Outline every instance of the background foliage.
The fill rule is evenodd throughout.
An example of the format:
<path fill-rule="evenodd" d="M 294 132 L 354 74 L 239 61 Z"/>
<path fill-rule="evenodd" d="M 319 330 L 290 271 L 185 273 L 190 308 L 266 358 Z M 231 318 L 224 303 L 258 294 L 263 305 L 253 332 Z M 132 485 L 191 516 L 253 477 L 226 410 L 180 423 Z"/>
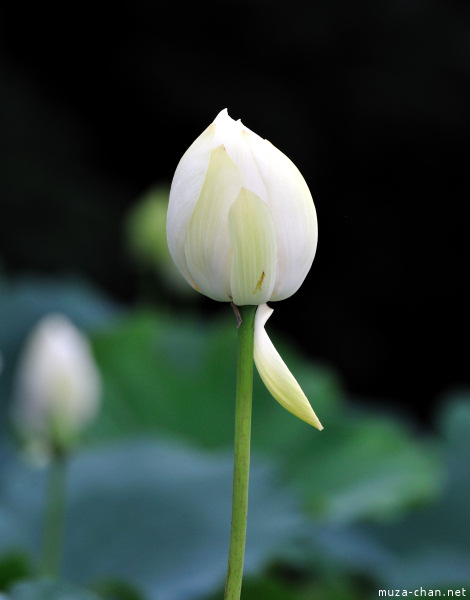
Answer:
<path fill-rule="evenodd" d="M 75 281 L 24 279 L 13 284 L 4 282 L 0 303 L 0 328 L 5 367 L 1 380 L 3 437 L 0 484 L 0 581 L 13 600 L 35 598 L 96 598 L 209 599 L 220 597 L 224 578 L 230 519 L 233 411 L 232 393 L 235 379 L 236 326 L 229 308 L 225 317 L 199 318 L 195 315 L 116 306 L 86 285 Z M 444 400 L 435 433 L 423 431 L 407 417 L 349 402 L 338 376 L 332 369 L 310 361 L 281 340 L 289 363 L 327 427 L 320 434 L 278 407 L 256 377 L 253 425 L 253 462 L 246 564 L 246 598 L 291 598 L 295 600 L 375 597 L 379 588 L 454 588 L 468 585 L 470 476 L 467 439 L 470 433 L 470 393 Z M 66 584 L 13 582 L 34 576 L 41 534 L 45 471 L 28 463 L 19 453 L 8 430 L 8 403 L 13 369 L 29 324 L 49 311 L 62 310 L 89 334 L 104 381 L 103 409 L 97 422 L 88 430 L 82 449 L 71 458 L 69 471 L 67 529 L 63 574 Z"/>
<path fill-rule="evenodd" d="M 277 316 L 279 328 L 294 339 L 310 357 L 336 364 L 352 394 L 369 396 L 413 408 L 429 424 L 441 397 L 450 387 L 469 383 L 467 357 L 456 349 L 455 336 L 468 334 L 467 306 L 460 287 L 468 274 L 468 168 L 466 154 L 470 128 L 470 51 L 467 43 L 470 20 L 467 3 L 460 0 L 396 0 L 349 2 L 345 0 L 241 0 L 233 5 L 207 0 L 197 3 L 135 1 L 132 6 L 107 8 L 89 3 L 61 12 L 42 4 L 24 11 L 21 4 L 5 1 L 0 8 L 0 112 L 2 116 L 0 196 L 0 256 L 8 273 L 26 270 L 82 273 L 121 301 L 134 301 L 141 291 L 140 280 L 122 245 L 122 222 L 134 202 L 156 184 L 168 185 L 182 153 L 222 108 L 274 143 L 294 161 L 306 178 L 314 196 L 320 224 L 319 246 L 313 269 L 300 294 L 284 302 Z M 307 340 L 302 315 L 308 311 L 316 315 Z M 211 313 L 215 306 L 202 302 Z"/>
<path fill-rule="evenodd" d="M 468 273 L 468 187 L 469 79 L 468 6 L 458 0 L 359 2 L 256 0 L 229 5 L 217 3 L 151 3 L 141 0 L 128 6 L 108 8 L 97 4 L 63 8 L 5 2 L 0 8 L 0 355 L 0 590 L 11 600 L 211 600 L 221 598 L 228 542 L 236 330 L 229 308 L 203 299 L 184 287 L 169 265 L 162 227 L 169 184 L 180 155 L 222 108 L 283 150 L 300 168 L 312 191 L 319 216 L 320 242 L 313 269 L 297 295 L 277 305 L 268 329 L 326 428 L 320 434 L 280 409 L 256 378 L 253 424 L 253 463 L 244 600 L 330 600 L 376 598 L 378 588 L 470 588 L 470 469 L 469 464 L 470 404 L 468 356 L 462 349 L 468 337 L 468 306 L 462 288 Z M 103 409 L 70 462 L 66 545 L 61 582 L 36 580 L 45 472 L 26 461 L 11 429 L 9 410 L 15 366 L 27 333 L 43 314 L 63 312 L 89 336 L 104 382 Z"/>

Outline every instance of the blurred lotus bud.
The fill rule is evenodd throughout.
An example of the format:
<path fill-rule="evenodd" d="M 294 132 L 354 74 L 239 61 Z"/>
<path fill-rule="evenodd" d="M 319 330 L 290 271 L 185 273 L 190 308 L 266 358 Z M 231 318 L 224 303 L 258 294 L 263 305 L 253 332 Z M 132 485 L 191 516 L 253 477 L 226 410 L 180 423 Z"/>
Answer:
<path fill-rule="evenodd" d="M 168 207 L 169 191 L 169 186 L 157 186 L 152 188 L 139 199 L 128 215 L 126 221 L 126 235 L 129 252 L 138 264 L 157 273 L 164 283 L 172 292 L 188 296 L 191 292 L 186 283 L 173 262 L 168 248 L 166 234 L 166 223 Z"/>
<path fill-rule="evenodd" d="M 14 423 L 20 435 L 30 449 L 39 450 L 49 455 L 53 453 L 66 451 L 77 442 L 79 436 L 84 428 L 96 415 L 99 409 L 101 386 L 100 377 L 88 341 L 66 317 L 56 314 L 45 317 L 38 323 L 28 338 L 17 369 L 12 410 Z"/>

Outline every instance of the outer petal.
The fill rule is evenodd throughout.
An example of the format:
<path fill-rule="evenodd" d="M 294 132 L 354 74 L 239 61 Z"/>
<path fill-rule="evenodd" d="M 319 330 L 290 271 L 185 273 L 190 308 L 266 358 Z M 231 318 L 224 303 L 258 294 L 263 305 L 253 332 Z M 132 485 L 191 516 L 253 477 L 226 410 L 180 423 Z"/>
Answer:
<path fill-rule="evenodd" d="M 244 179 L 244 186 L 266 201 L 267 199 L 267 189 L 257 165 L 253 158 L 252 149 L 247 142 L 247 133 L 257 138 L 259 142 L 263 142 L 262 138 L 244 126 L 240 120 L 234 121 L 228 114 L 227 110 L 225 109 L 219 113 L 214 122 L 216 126 L 216 131 L 214 139 L 214 147 L 218 145 L 223 144 L 231 158 L 241 171 Z"/>
<path fill-rule="evenodd" d="M 269 391 L 281 405 L 296 416 L 319 429 L 324 429 L 299 385 L 274 347 L 265 331 L 264 327 L 267 320 L 274 310 L 264 304 L 258 307 L 255 318 L 254 357 L 255 363 L 261 378 Z"/>
<path fill-rule="evenodd" d="M 243 187 L 229 211 L 229 232 L 233 250 L 231 274 L 231 290 L 233 301 L 236 305 L 256 305 L 265 303 L 271 296 L 276 276 L 276 234 L 273 221 L 268 206 L 255 194 Z"/>
<path fill-rule="evenodd" d="M 243 183 L 242 176 L 239 170 L 230 158 L 222 145 L 212 152 L 206 176 L 200 195 L 189 224 L 184 248 L 187 267 L 194 286 L 205 295 L 217 301 L 231 301 L 230 285 L 232 250 L 228 229 L 229 209 L 237 197 Z"/>
<path fill-rule="evenodd" d="M 213 122 L 193 143 L 184 154 L 179 163 L 175 172 L 171 186 L 167 218 L 167 235 L 168 247 L 175 263 L 188 282 L 195 287 L 187 267 L 184 246 L 189 224 L 197 202 L 198 202 L 205 179 L 212 151 L 216 126 Z"/>
<path fill-rule="evenodd" d="M 282 300 L 294 294 L 301 285 L 310 269 L 316 252 L 318 229 L 316 213 L 312 197 L 304 178 L 291 160 L 269 142 L 247 131 L 246 139 L 252 150 L 254 160 L 267 189 L 267 202 L 271 210 L 277 234 L 278 248 L 278 275 L 271 300 Z"/>

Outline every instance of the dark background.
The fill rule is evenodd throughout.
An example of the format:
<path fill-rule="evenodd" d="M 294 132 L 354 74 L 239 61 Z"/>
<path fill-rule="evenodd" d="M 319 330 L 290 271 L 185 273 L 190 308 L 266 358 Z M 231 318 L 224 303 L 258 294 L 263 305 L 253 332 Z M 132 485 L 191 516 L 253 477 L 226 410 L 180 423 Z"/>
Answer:
<path fill-rule="evenodd" d="M 132 304 L 138 296 L 138 278 L 123 244 L 123 219 L 138 197 L 156 183 L 169 183 L 181 154 L 222 109 L 274 143 L 296 163 L 312 190 L 319 218 L 319 246 L 313 268 L 298 294 L 278 305 L 269 332 L 283 331 L 314 358 L 333 365 L 343 377 L 347 389 L 357 397 L 389 406 L 410 407 L 426 423 L 444 393 L 469 383 L 468 326 L 465 281 L 468 277 L 468 172 L 470 41 L 470 4 L 455 0 L 386 0 L 381 2 L 252 0 L 230 4 L 138 1 L 120 8 L 81 4 L 52 9 L 6 2 L 0 8 L 0 166 L 0 258 L 6 278 L 27 272 L 84 276 L 120 302 Z M 204 310 L 214 311 L 213 302 L 203 302 Z"/>

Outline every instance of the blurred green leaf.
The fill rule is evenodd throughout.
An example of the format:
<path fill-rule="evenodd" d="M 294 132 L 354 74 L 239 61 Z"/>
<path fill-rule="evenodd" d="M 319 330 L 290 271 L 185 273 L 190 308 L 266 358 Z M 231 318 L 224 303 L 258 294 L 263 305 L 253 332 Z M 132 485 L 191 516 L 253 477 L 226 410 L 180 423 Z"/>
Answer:
<path fill-rule="evenodd" d="M 101 422 L 97 424 L 96 435 L 100 439 L 112 435 L 118 436 L 144 431 L 163 431 L 183 436 L 204 447 L 228 447 L 232 446 L 236 371 L 237 333 L 234 317 L 227 306 L 227 319 L 201 321 L 183 316 L 177 317 L 171 314 L 137 313 L 114 324 L 93 337 L 95 352 L 105 380 L 106 394 Z M 253 446 L 271 452 L 272 445 L 281 452 L 293 442 L 297 433 L 302 430 L 309 436 L 315 436 L 316 432 L 290 415 L 273 400 L 256 374 L 254 384 L 254 411 Z M 331 412 L 338 401 L 338 386 L 328 370 L 310 364 L 308 370 L 310 377 L 307 388 L 315 408 L 325 414 Z"/>
<path fill-rule="evenodd" d="M 464 393 L 444 399 L 442 412 L 439 416 L 445 442 L 444 450 L 447 476 L 443 493 L 435 503 L 417 512 L 413 512 L 400 521 L 391 525 L 382 525 L 370 526 L 365 529 L 366 534 L 374 537 L 393 553 L 393 562 L 389 564 L 384 572 L 377 572 L 386 585 L 407 588 L 423 587 L 434 588 L 441 586 L 448 588 L 460 586 L 470 587 L 470 471 L 469 450 L 470 428 L 470 393 Z"/>
<path fill-rule="evenodd" d="M 433 498 L 439 489 L 441 468 L 437 450 L 410 431 L 406 423 L 394 418 L 351 409 L 347 407 L 338 377 L 330 369 L 305 361 L 286 346 L 281 350 L 325 426 L 325 431 L 319 432 L 290 415 L 274 401 L 255 373 L 253 423 L 253 447 L 275 460 L 289 483 L 296 485 L 309 512 L 324 521 L 349 522 L 370 518 L 385 518 Z M 94 430 L 95 438 L 103 439 L 142 432 L 162 432 L 183 437 L 204 447 L 232 447 L 234 396 L 236 374 L 236 327 L 230 313 L 225 320 L 200 322 L 184 318 L 146 313 L 134 315 L 114 324 L 94 337 L 95 352 L 105 379 L 106 396 L 102 415 Z"/>
<path fill-rule="evenodd" d="M 117 307 L 83 281 L 75 279 L 59 279 L 39 277 L 23 277 L 11 282 L 5 282 L 0 289 L 0 345 L 3 353 L 14 354 L 18 351 L 25 337 L 36 322 L 47 313 L 54 312 L 61 312 L 73 320 L 78 327 L 88 330 L 101 326 L 111 317 L 117 314 Z"/>
<path fill-rule="evenodd" d="M 404 424 L 399 421 L 387 420 L 382 417 L 350 411 L 341 422 L 332 424 L 330 435 L 323 435 L 313 444 L 305 445 L 304 452 L 297 457 L 297 464 L 292 466 L 292 478 L 301 492 L 308 510 L 324 522 L 347 523 L 370 518 L 387 518 L 418 504 L 427 502 L 436 496 L 441 486 L 441 467 L 439 453 L 431 444 L 412 437 Z"/>
<path fill-rule="evenodd" d="M 32 575 L 32 569 L 29 556 L 22 552 L 18 551 L 10 551 L 0 557 L 0 590 L 5 591 L 11 587 L 16 581 L 31 577 Z"/>
<path fill-rule="evenodd" d="M 242 593 L 243 600 L 307 600 L 305 594 L 291 589 L 284 583 L 280 582 L 273 578 L 265 577 L 253 579 L 251 578 L 245 578 L 243 582 Z M 210 596 L 209 600 L 219 600 L 224 597 L 222 588 L 217 593 Z"/>
<path fill-rule="evenodd" d="M 304 600 L 306 595 L 293 591 L 285 583 L 281 583 L 273 579 L 265 578 L 264 578 L 253 581 L 248 578 L 244 581 L 243 588 L 243 600 Z"/>
<path fill-rule="evenodd" d="M 72 582 L 90 585 L 108 600 L 125 598 L 124 593 L 159 593 L 158 598 L 183 600 L 208 594 L 223 584 L 230 517 L 234 398 L 235 393 L 237 330 L 228 305 L 226 318 L 207 320 L 168 313 L 137 312 L 118 315 L 116 309 L 80 285 L 29 280 L 0 289 L 0 347 L 4 352 L 6 371 L 0 379 L 0 393 L 6 398 L 15 357 L 32 322 L 51 309 L 63 311 L 90 333 L 105 385 L 104 409 L 89 438 L 95 445 L 71 463 L 65 573 Z M 271 468 L 253 462 L 246 572 L 257 574 L 273 560 L 297 561 L 308 572 L 313 571 L 317 597 L 336 598 L 324 579 L 359 572 L 386 587 L 397 585 L 462 585 L 470 563 L 468 548 L 470 491 L 468 444 L 470 432 L 470 402 L 465 395 L 450 400 L 441 418 L 445 434 L 445 449 L 436 437 L 427 439 L 398 418 L 360 409 L 346 400 L 340 379 L 332 369 L 303 359 L 291 346 L 276 338 L 274 326 L 269 332 L 326 427 L 321 433 L 290 415 L 273 400 L 255 373 L 254 389 L 253 452 L 275 467 L 280 480 L 273 481 Z M 40 540 L 44 474 L 21 467 L 10 453 L 0 448 L 0 552 L 37 553 Z M 253 592 L 275 595 L 285 584 L 269 578 L 252 580 Z M 142 435 L 182 439 L 198 448 L 173 443 L 128 441 Z M 300 515 L 293 493 L 302 503 L 310 522 Z M 442 452 L 449 478 L 443 482 Z M 100 449 L 101 443 L 115 440 L 116 446 Z M 388 525 L 370 525 L 370 521 L 392 523 Z M 445 482 L 444 496 L 436 501 Z"/>
<path fill-rule="evenodd" d="M 243 600 L 361 600 L 377 598 L 377 588 L 368 582 L 359 580 L 343 575 L 337 575 L 333 577 L 309 573 L 290 572 L 283 574 L 273 572 L 260 577 L 246 577 L 243 582 L 242 593 Z M 216 594 L 211 595 L 207 600 L 220 600 L 223 596 L 223 590 L 219 590 Z"/>
<path fill-rule="evenodd" d="M 236 367 L 236 328 L 218 323 L 198 323 L 186 318 L 176 319 L 170 315 L 138 314 L 119 323 L 94 337 L 94 350 L 105 381 L 105 397 L 102 416 L 96 427 L 97 437 L 131 435 L 144 432 L 164 432 L 176 434 L 197 442 L 206 447 L 218 447 L 230 445 L 233 433 L 233 402 Z"/>
<path fill-rule="evenodd" d="M 190 447 L 159 441 L 135 441 L 106 448 L 91 450 L 76 457 L 70 464 L 64 569 L 66 579 L 79 585 L 89 585 L 116 578 L 126 581 L 149 596 L 165 600 L 182 600 L 201 597 L 222 584 L 225 576 L 230 524 L 232 476 L 232 454 L 209 454 Z M 254 460 L 251 474 L 250 507 L 246 554 L 246 573 L 258 573 L 269 562 L 282 556 L 295 544 L 305 525 L 292 494 L 279 488 L 271 468 Z M 2 476 L 2 503 L 4 510 L 22 526 L 17 544 L 36 554 L 40 537 L 44 491 L 44 473 L 13 462 Z"/>
<path fill-rule="evenodd" d="M 16 585 L 10 593 L 8 600 L 98 600 L 98 597 L 91 593 L 63 583 L 48 581 L 38 581 L 34 582 L 26 582 Z"/>
<path fill-rule="evenodd" d="M 146 600 L 140 592 L 136 590 L 134 586 L 120 579 L 112 578 L 114 579 L 106 579 L 98 581 L 93 587 L 93 591 L 96 592 L 101 600 Z"/>

